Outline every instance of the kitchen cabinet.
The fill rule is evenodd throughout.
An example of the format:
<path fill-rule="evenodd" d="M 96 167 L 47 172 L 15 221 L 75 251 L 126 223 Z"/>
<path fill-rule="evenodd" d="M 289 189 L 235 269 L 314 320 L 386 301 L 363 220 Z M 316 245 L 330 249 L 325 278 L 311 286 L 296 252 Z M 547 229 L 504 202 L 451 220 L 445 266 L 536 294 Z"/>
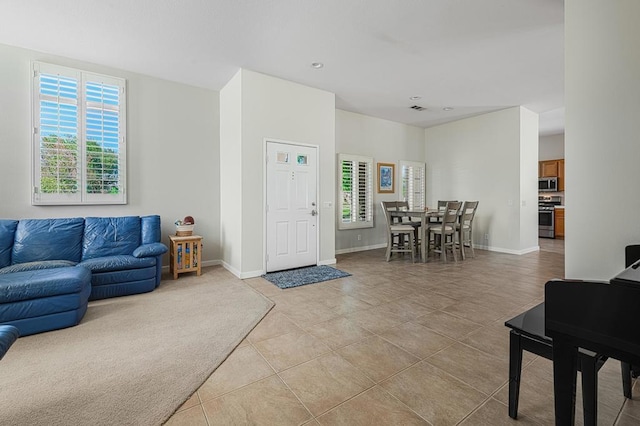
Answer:
<path fill-rule="evenodd" d="M 564 191 L 565 187 L 564 182 L 564 167 L 565 159 L 557 159 L 555 160 L 547 160 L 539 162 L 539 177 L 558 177 L 558 191 Z"/>
<path fill-rule="evenodd" d="M 555 238 L 564 239 L 565 229 L 565 208 L 555 208 Z"/>
<path fill-rule="evenodd" d="M 558 177 L 558 160 L 548 160 L 540 162 L 539 172 L 540 176 L 538 177 Z"/>
<path fill-rule="evenodd" d="M 564 167 L 565 160 L 564 159 L 560 159 L 559 161 L 558 159 L 558 191 L 564 191 L 565 189 Z"/>

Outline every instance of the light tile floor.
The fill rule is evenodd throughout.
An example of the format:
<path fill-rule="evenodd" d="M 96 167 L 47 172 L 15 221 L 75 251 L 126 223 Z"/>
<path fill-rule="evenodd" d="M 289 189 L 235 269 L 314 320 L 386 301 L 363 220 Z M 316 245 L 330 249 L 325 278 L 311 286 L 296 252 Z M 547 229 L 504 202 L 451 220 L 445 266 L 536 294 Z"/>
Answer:
<path fill-rule="evenodd" d="M 503 322 L 542 301 L 544 284 L 548 279 L 562 277 L 564 269 L 563 241 L 540 239 L 541 251 L 519 256 L 476 250 L 476 258 L 444 264 L 437 260 L 412 264 L 409 258 L 395 257 L 386 263 L 382 249 L 337 256 L 337 267 L 351 273 L 351 277 L 285 290 L 281 290 L 261 278 L 245 280 L 247 284 L 274 301 L 276 306 L 212 375 L 168 421 L 168 425 L 262 424 L 267 425 L 400 425 L 491 425 L 516 424 L 507 414 L 508 388 L 508 331 Z M 525 352 L 521 390 L 518 425 L 553 425 L 552 363 Z M 599 425 L 640 425 L 640 402 L 623 398 L 619 362 L 610 359 L 599 373 Z M 582 424 L 581 396 L 578 385 L 577 424 Z M 636 384 L 633 391 L 640 395 L 640 385 Z"/>

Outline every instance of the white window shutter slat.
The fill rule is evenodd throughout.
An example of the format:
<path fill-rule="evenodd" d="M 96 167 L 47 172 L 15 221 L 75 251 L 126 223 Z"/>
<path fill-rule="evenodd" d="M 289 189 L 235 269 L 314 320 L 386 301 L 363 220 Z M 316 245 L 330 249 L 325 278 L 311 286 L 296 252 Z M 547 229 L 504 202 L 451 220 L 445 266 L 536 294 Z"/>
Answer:
<path fill-rule="evenodd" d="M 426 202 L 426 196 L 425 192 L 426 184 L 426 168 L 424 163 L 421 163 L 401 160 L 400 162 L 402 186 L 401 189 L 400 197 L 402 201 L 408 201 L 410 209 L 424 209 Z"/>

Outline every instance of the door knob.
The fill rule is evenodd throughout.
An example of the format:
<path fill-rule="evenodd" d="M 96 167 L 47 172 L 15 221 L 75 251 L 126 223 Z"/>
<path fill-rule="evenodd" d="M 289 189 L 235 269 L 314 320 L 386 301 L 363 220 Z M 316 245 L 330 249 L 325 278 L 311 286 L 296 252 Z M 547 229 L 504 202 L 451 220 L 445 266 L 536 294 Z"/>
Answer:
<path fill-rule="evenodd" d="M 314 216 L 316 216 L 318 214 L 316 210 L 315 209 L 311 211 L 311 215 Z"/>

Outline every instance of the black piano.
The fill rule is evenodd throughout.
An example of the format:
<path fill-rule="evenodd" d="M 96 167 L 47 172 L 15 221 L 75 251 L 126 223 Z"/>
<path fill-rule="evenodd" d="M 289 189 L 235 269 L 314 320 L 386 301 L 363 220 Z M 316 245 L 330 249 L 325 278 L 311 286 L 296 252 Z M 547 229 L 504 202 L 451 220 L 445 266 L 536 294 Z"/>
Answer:
<path fill-rule="evenodd" d="M 545 284 L 545 333 L 553 339 L 554 396 L 556 425 L 574 425 L 577 349 L 580 347 L 623 362 L 623 368 L 629 369 L 631 363 L 635 366 L 640 365 L 640 259 L 608 282 L 589 281 L 553 280 Z"/>

